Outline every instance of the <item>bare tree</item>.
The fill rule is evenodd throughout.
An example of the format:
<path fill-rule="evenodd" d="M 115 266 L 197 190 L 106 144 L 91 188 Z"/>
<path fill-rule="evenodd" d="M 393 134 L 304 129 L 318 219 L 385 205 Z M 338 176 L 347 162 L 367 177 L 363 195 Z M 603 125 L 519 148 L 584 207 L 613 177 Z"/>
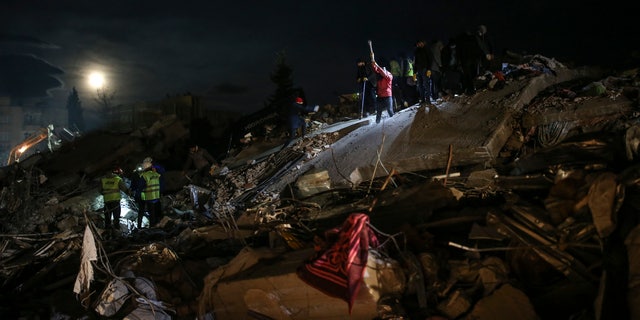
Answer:
<path fill-rule="evenodd" d="M 110 89 L 109 87 L 103 87 L 96 89 L 96 95 L 95 99 L 94 99 L 99 106 L 99 111 L 105 115 L 105 119 L 114 120 L 112 119 L 114 112 L 114 106 L 113 102 L 115 97 L 115 91 Z"/>

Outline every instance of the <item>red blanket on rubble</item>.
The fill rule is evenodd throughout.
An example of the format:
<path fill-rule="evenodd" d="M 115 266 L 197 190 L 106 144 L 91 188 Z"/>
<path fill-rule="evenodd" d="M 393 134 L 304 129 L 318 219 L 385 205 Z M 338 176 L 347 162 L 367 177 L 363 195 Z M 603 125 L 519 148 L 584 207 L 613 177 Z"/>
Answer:
<path fill-rule="evenodd" d="M 332 233 L 337 233 L 337 240 L 325 251 L 315 258 L 299 267 L 297 271 L 298 276 L 305 282 L 328 295 L 342 299 L 348 303 L 349 313 L 351 313 L 352 306 L 361 284 L 367 263 L 369 247 L 378 247 L 378 241 L 375 235 L 368 225 L 369 219 L 368 215 L 360 213 L 355 213 L 350 215 L 341 228 L 328 231 Z"/>

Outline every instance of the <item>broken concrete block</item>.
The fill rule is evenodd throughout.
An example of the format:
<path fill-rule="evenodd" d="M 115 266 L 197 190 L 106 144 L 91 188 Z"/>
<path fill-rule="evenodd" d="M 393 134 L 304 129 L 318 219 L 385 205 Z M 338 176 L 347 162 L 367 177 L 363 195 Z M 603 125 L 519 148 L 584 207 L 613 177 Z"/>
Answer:
<path fill-rule="evenodd" d="M 330 190 L 331 188 L 331 181 L 327 170 L 322 170 L 318 172 L 311 172 L 299 177 L 295 184 L 299 196 L 304 198 L 320 192 Z"/>
<path fill-rule="evenodd" d="M 471 172 L 466 181 L 466 186 L 472 188 L 486 188 L 490 187 L 494 184 L 495 178 L 498 175 L 496 169 L 486 169 L 488 170 L 477 171 Z"/>

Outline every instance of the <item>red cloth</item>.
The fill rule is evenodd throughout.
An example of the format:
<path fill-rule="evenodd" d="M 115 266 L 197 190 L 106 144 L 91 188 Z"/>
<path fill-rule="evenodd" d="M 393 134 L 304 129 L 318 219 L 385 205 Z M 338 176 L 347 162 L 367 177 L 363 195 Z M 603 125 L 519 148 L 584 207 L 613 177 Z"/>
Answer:
<path fill-rule="evenodd" d="M 378 241 L 375 235 L 368 225 L 369 219 L 368 215 L 361 213 L 355 213 L 350 215 L 343 225 L 339 230 L 334 228 L 333 232 L 337 232 L 337 240 L 325 251 L 315 258 L 305 263 L 297 269 L 297 274 L 303 281 L 328 295 L 342 299 L 348 303 L 349 313 L 351 313 L 352 306 L 361 284 L 367 263 L 369 247 L 378 247 Z"/>

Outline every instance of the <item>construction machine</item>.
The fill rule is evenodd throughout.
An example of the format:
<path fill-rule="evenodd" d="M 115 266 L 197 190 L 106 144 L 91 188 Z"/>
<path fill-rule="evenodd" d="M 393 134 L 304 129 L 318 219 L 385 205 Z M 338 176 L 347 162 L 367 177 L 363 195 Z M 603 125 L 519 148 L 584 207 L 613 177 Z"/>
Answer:
<path fill-rule="evenodd" d="M 34 133 L 27 138 L 22 142 L 11 149 L 7 162 L 7 165 L 10 165 L 15 162 L 19 162 L 22 156 L 29 150 L 43 141 L 49 139 L 52 134 L 52 126 L 44 128 L 40 128 Z"/>

